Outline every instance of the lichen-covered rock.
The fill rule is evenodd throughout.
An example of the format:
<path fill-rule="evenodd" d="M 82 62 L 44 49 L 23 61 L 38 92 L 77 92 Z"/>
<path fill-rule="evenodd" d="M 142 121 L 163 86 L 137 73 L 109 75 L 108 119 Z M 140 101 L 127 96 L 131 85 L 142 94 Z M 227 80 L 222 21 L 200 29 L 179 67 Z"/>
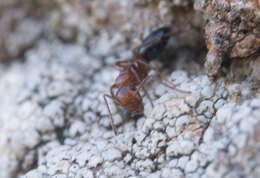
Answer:
<path fill-rule="evenodd" d="M 2 96 L 1 111 L 7 114 L 1 116 L 1 163 L 1 177 L 13 177 L 18 175 L 28 178 L 36 176 L 41 177 L 131 177 L 168 177 L 174 175 L 178 177 L 211 177 L 215 175 L 223 177 L 244 175 L 250 177 L 258 175 L 258 157 L 253 155 L 257 155 L 259 149 L 257 128 L 259 124 L 260 98 L 256 96 L 255 100 L 245 100 L 239 104 L 232 102 L 233 97 L 238 97 L 237 93 L 241 93 L 241 97 L 248 97 L 240 90 L 244 90 L 244 83 L 231 86 L 221 78 L 215 83 L 205 75 L 189 76 L 185 71 L 177 71 L 172 73 L 168 80 L 178 84 L 178 89 L 189 90 L 192 94 L 184 94 L 154 83 L 149 91 L 154 100 L 155 107 L 152 109 L 147 99 L 144 100 L 145 106 L 145 116 L 136 120 L 130 118 L 124 126 L 121 119 L 117 121 L 119 136 L 114 136 L 110 126 L 108 115 L 102 94 L 108 91 L 109 86 L 116 74 L 116 70 L 102 66 L 100 60 L 88 56 L 84 49 L 75 45 L 64 45 L 57 43 L 50 45 L 43 41 L 38 48 L 27 52 L 27 61 L 23 64 L 13 64 L 1 79 L 1 91 L 9 89 L 10 95 Z M 158 90 L 162 90 L 162 94 L 158 97 Z M 229 167 L 237 167 L 232 172 Z M 223 163 L 223 158 L 230 160 Z M 37 69 L 33 68 L 36 64 L 39 65 Z M 89 83 L 92 77 L 93 83 Z M 92 104 L 86 104 L 91 100 Z M 100 76 L 111 76 L 108 78 Z M 22 167 L 18 165 L 23 162 Z"/>
<path fill-rule="evenodd" d="M 95 60 L 84 53 L 84 49 L 78 46 L 62 46 L 57 43 L 52 46 L 43 43 L 41 47 L 33 52 L 28 53 L 26 65 L 18 64 L 14 64 L 6 74 L 1 77 L 1 96 L 2 100 L 1 105 L 1 118 L 1 142 L 0 146 L 2 163 L 1 166 L 0 177 L 14 177 L 18 169 L 26 170 L 30 168 L 35 162 L 39 153 L 35 152 L 38 147 L 43 144 L 56 139 L 62 143 L 64 139 L 62 133 L 65 127 L 69 126 L 77 127 L 79 132 L 83 129 L 78 126 L 74 126 L 77 122 L 74 124 L 69 124 L 71 118 L 75 118 L 79 117 L 77 110 L 77 106 L 72 104 L 79 101 L 78 95 L 89 87 L 84 83 L 85 79 L 90 80 L 91 74 L 100 67 L 100 61 Z M 9 95 L 5 95 L 3 91 L 10 91 Z M 9 165 L 8 161 L 12 161 L 12 166 Z M 65 49 L 66 52 L 59 53 Z M 21 161 L 24 165 L 19 165 Z M 83 83 L 78 86 L 77 83 Z"/>
<path fill-rule="evenodd" d="M 17 0 L 1 0 L 0 5 L 0 62 L 4 61 L 5 62 L 18 58 L 22 58 L 24 54 L 27 49 L 32 47 L 43 35 L 44 31 L 46 31 L 45 21 L 47 18 L 45 14 L 51 12 L 54 7 L 56 7 L 55 2 L 51 0 L 42 1 L 40 0 L 30 1 L 32 0 L 25 0 L 21 1 Z"/>
<path fill-rule="evenodd" d="M 0 40 L 0 51 L 1 49 L 0 59 L 5 61 L 11 59 L 22 58 L 26 50 L 37 44 L 39 40 L 43 39 L 53 40 L 58 39 L 66 43 L 76 43 L 89 49 L 89 52 L 96 56 L 106 56 L 119 55 L 125 57 L 120 53 L 124 50 L 135 47 L 140 41 L 140 36 L 146 36 L 150 31 L 162 26 L 167 25 L 172 27 L 174 31 L 178 31 L 178 35 L 175 35 L 171 43 L 172 48 L 177 49 L 181 47 L 193 47 L 195 53 L 204 48 L 204 42 L 202 30 L 203 26 L 202 14 L 190 8 L 192 1 L 176 1 L 172 2 L 164 1 L 130 1 L 126 0 L 118 1 L 114 0 L 78 1 L 71 1 L 47 0 L 43 2 L 38 0 L 32 2 L 28 0 L 21 2 L 16 0 L 0 2 L 0 10 L 4 12 L 0 14 Z M 129 43 L 126 45 L 116 45 L 119 43 Z M 197 45 L 200 42 L 201 46 Z"/>
<path fill-rule="evenodd" d="M 260 177 L 259 156 L 260 101 L 259 88 L 254 82 L 259 82 L 258 31 L 256 21 L 259 15 L 257 1 L 247 1 L 239 4 L 240 1 L 194 1 L 195 8 L 202 10 L 206 19 L 206 32 L 209 51 L 206 64 L 210 64 L 207 69 L 209 73 L 216 74 L 224 56 L 232 58 L 231 72 L 235 74 L 234 81 L 220 77 L 213 82 L 203 71 L 199 62 L 204 54 L 203 25 L 202 14 L 192 9 L 193 1 L 188 0 L 158 1 L 145 0 L 137 1 L 117 0 L 75 1 L 36 1 L 32 3 L 28 0 L 21 3 L 15 0 L 9 1 L 0 1 L 0 10 L 5 9 L 0 15 L 0 22 L 6 25 L 0 27 L 0 37 L 4 58 L 23 58 L 23 62 L 16 61 L 7 66 L 0 63 L 0 177 L 35 178 L 68 178 L 145 177 L 191 177 Z M 162 78 L 176 84 L 179 89 L 192 92 L 190 94 L 179 92 L 168 88 L 153 81 L 147 88 L 155 106 L 150 105 L 149 101 L 142 93 L 144 105 L 144 115 L 137 118 L 126 117 L 125 123 L 116 110 L 111 100 L 109 103 L 119 135 L 115 136 L 112 130 L 108 112 L 103 97 L 103 93 L 109 93 L 109 89 L 119 72 L 112 66 L 117 59 L 131 57 L 131 49 L 140 43 L 140 40 L 152 30 L 167 24 L 178 33 L 172 36 L 166 54 L 162 59 L 167 59 L 163 65 L 177 70 L 168 74 L 162 69 Z M 10 19 L 14 20 L 14 30 L 9 30 L 11 26 Z M 11 12 L 26 13 L 19 17 Z M 6 28 L 2 34 L 1 28 Z M 158 61 L 154 64 L 160 66 Z"/>

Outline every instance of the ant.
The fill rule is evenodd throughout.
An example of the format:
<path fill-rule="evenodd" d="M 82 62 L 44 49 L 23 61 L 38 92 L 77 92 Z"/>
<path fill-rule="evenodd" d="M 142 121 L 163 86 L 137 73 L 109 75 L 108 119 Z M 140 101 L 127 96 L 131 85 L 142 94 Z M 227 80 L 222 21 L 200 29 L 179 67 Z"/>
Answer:
<path fill-rule="evenodd" d="M 153 108 L 153 104 L 152 100 L 144 86 L 148 81 L 152 79 L 156 79 L 162 84 L 172 89 L 185 93 L 191 93 L 189 92 L 177 89 L 176 86 L 169 83 L 165 81 L 161 81 L 158 77 L 158 69 L 148 64 L 149 62 L 159 57 L 166 47 L 170 37 L 173 33 L 169 27 L 161 27 L 153 32 L 144 39 L 142 44 L 133 49 L 133 58 L 123 61 L 116 62 L 116 66 L 120 71 L 119 75 L 116 79 L 114 84 L 111 86 L 110 91 L 111 95 L 105 94 L 104 97 L 105 102 L 110 115 L 112 129 L 117 136 L 117 132 L 114 123 L 112 115 L 107 101 L 107 97 L 114 101 L 117 111 L 119 111 L 118 106 L 120 106 L 133 115 L 137 115 L 143 113 L 144 107 L 140 93 L 141 89 L 147 97 Z M 157 73 L 157 75 L 147 75 L 151 70 L 155 70 Z M 123 118 L 121 112 L 119 112 L 122 118 Z M 117 89 L 116 93 L 113 92 Z"/>

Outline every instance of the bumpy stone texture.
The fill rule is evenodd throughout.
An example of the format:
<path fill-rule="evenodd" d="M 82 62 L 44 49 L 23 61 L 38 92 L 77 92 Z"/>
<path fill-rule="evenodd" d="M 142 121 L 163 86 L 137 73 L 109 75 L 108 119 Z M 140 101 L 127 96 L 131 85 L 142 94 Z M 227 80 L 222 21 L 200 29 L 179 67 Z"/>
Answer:
<path fill-rule="evenodd" d="M 114 0 L 97 0 L 93 1 L 85 0 L 82 1 L 78 0 L 72 1 L 48 0 L 44 1 L 38 0 L 35 1 L 27 0 L 20 1 L 16 0 L 9 1 L 5 0 L 0 2 L 0 9 L 2 13 L 0 13 L 0 46 L 1 54 L 0 59 L 5 61 L 19 57 L 23 57 L 25 50 L 33 46 L 40 39 L 58 39 L 66 43 L 72 42 L 88 48 L 90 53 L 103 56 L 120 55 L 122 51 L 134 47 L 140 43 L 140 38 L 146 35 L 152 30 L 164 25 L 171 25 L 174 31 L 178 31 L 178 35 L 174 36 L 171 41 L 171 49 L 183 46 L 199 50 L 204 48 L 204 42 L 202 30 L 203 26 L 203 22 L 201 13 L 189 8 L 191 1 L 178 1 L 174 2 L 162 1 L 132 1 L 124 0 L 120 1 Z M 127 43 L 127 45 L 115 45 L 119 43 Z M 198 43 L 203 45 L 198 47 Z"/>
<path fill-rule="evenodd" d="M 1 0 L 0 3 L 0 60 L 5 62 L 13 60 L 13 59 L 22 58 L 26 50 L 34 45 L 44 34 L 44 32 L 47 32 L 47 29 L 45 25 L 47 17 L 47 13 L 52 11 L 55 6 L 54 1 L 28 0 Z"/>
<path fill-rule="evenodd" d="M 22 64 L 17 63 L 12 65 L 1 79 L 1 114 L 1 145 L 0 149 L 1 157 L 1 177 L 79 177 L 172 177 L 224 177 L 237 176 L 255 177 L 259 176 L 259 150 L 260 100 L 259 96 L 252 100 L 245 99 L 252 95 L 251 84 L 247 82 L 240 84 L 226 84 L 224 78 L 212 83 L 206 75 L 190 76 L 184 71 L 175 71 L 167 79 L 178 85 L 179 89 L 192 91 L 191 94 L 180 93 L 155 83 L 148 89 L 154 100 L 155 107 L 151 108 L 149 101 L 144 97 L 145 110 L 144 116 L 138 119 L 130 119 L 123 125 L 112 104 L 111 105 L 119 132 L 119 136 L 114 136 L 110 126 L 110 122 L 102 94 L 108 92 L 109 87 L 117 74 L 116 69 L 109 67 L 104 67 L 99 59 L 89 56 L 83 48 L 77 45 L 66 45 L 56 42 L 52 44 L 42 41 L 38 47 L 26 53 L 26 62 Z M 240 97 L 242 102 L 239 104 L 235 103 Z M 9 96 L 3 93 L 8 90 Z"/>
<path fill-rule="evenodd" d="M 260 2 L 257 0 L 250 0 L 246 1 L 240 0 L 219 0 L 221 1 L 212 0 L 204 1 L 200 0 L 196 0 L 194 4 L 195 9 L 202 10 L 207 20 L 205 30 L 207 41 L 208 53 L 206 59 L 205 67 L 207 72 L 209 76 L 214 76 L 218 73 L 222 63 L 226 57 L 235 62 L 242 58 L 247 63 L 255 59 L 259 57 L 260 43 Z M 232 73 L 235 75 L 237 73 Z M 259 75 L 257 78 L 259 79 Z"/>
<path fill-rule="evenodd" d="M 1 45 L 16 35 L 14 42 L 22 45 L 7 45 L 19 54 L 6 52 L 4 59 L 20 56 L 24 62 L 15 61 L 8 66 L 0 64 L 0 177 L 46 178 L 53 177 L 61 178 L 122 177 L 237 177 L 260 177 L 259 158 L 260 99 L 259 91 L 244 73 L 240 73 L 245 80 L 235 83 L 222 78 L 212 82 L 201 70 L 201 66 L 192 61 L 200 61 L 203 52 L 202 23 L 202 15 L 190 8 L 193 2 L 188 0 L 158 1 L 145 0 L 123 1 L 110 0 L 84 1 L 44 1 L 37 11 L 30 12 L 36 5 L 28 0 L 24 0 L 20 10 L 27 13 L 23 16 L 16 16 L 17 28 L 11 33 L 7 30 Z M 189 90 L 191 94 L 180 93 L 153 82 L 147 88 L 156 106 L 152 108 L 146 97 L 144 97 L 144 116 L 137 118 L 128 118 L 125 124 L 110 100 L 110 105 L 119 134 L 115 136 L 111 128 L 109 117 L 103 98 L 103 93 L 109 93 L 109 89 L 119 72 L 111 66 L 117 59 L 130 57 L 131 49 L 140 43 L 140 39 L 154 29 L 166 24 L 172 24 L 173 29 L 181 32 L 171 38 L 167 58 L 178 70 L 162 77 L 176 84 L 183 90 Z M 253 59 L 254 64 L 248 63 L 255 69 L 247 71 L 255 81 L 259 76 L 258 59 Z M 7 11 L 18 12 L 13 9 L 18 1 L 0 1 L 2 7 L 11 6 Z M 233 52 L 239 51 L 239 55 L 247 53 L 234 48 Z M 49 12 L 44 16 L 37 16 L 37 12 L 45 13 Z M 0 19 L 8 18 L 4 11 Z M 247 46 L 241 41 L 237 46 Z M 0 28 L 11 28 L 11 24 Z M 232 65 L 232 71 L 239 68 Z M 9 24 L 8 20 L 0 21 Z M 29 43 L 22 43 L 27 39 Z M 248 37 L 249 41 L 254 38 Z"/>
<path fill-rule="evenodd" d="M 30 169 L 36 160 L 38 166 L 26 173 L 23 177 L 29 178 L 36 177 L 168 177 L 176 177 L 259 177 L 259 150 L 260 100 L 259 96 L 252 100 L 245 100 L 239 104 L 236 103 L 237 98 L 246 98 L 252 94 L 249 83 L 227 85 L 223 78 L 213 84 L 206 75 L 194 76 L 188 76 L 185 71 L 174 71 L 168 79 L 179 85 L 178 88 L 189 90 L 191 94 L 179 93 L 154 83 L 150 91 L 156 105 L 153 109 L 145 98 L 145 116 L 136 120 L 130 119 L 122 126 L 122 120 L 115 115 L 116 122 L 119 130 L 119 135 L 115 137 L 111 129 L 107 111 L 101 94 L 107 92 L 111 82 L 117 74 L 115 68 L 102 68 L 98 60 L 87 55 L 81 47 L 55 44 L 50 46 L 44 42 L 39 49 L 31 51 L 25 64 L 14 65 L 7 75 L 14 75 L 15 68 L 28 66 L 28 70 L 21 70 L 15 74 L 24 78 L 20 78 L 21 88 L 10 88 L 19 85 L 15 82 L 7 89 L 11 91 L 15 90 L 20 94 L 11 100 L 8 95 L 6 101 L 14 101 L 11 107 L 4 111 L 10 114 L 6 118 L 2 118 L 3 124 L 1 135 L 6 141 L 1 151 L 8 160 L 12 159 L 13 166 L 4 167 L 9 171 Z M 37 64 L 37 74 L 31 66 Z M 12 81 L 13 77 L 6 77 L 6 82 Z M 2 158 L 2 167 L 7 162 Z M 18 166 L 20 159 L 23 167 Z M 96 69 L 96 75 L 91 75 Z M 87 79 L 93 77 L 92 82 Z M 203 128 L 207 128 L 205 134 Z M 18 111 L 23 112 L 17 115 Z M 6 154 L 3 150 L 9 151 Z M 49 68 L 49 73 L 45 70 Z M 202 143 L 199 142 L 202 137 Z"/>
<path fill-rule="evenodd" d="M 101 65 L 100 61 L 85 54 L 84 48 L 77 46 L 62 46 L 57 43 L 53 44 L 42 43 L 42 45 L 32 53 L 28 53 L 27 61 L 25 65 L 19 64 L 13 64 L 8 71 L 1 76 L 1 129 L 1 144 L 0 148 L 1 152 L 1 161 L 6 162 L 1 165 L 0 177 L 15 177 L 18 171 L 30 169 L 37 159 L 40 154 L 36 149 L 53 140 L 63 143 L 63 129 L 69 126 L 72 133 L 77 133 L 75 129 L 80 127 L 83 123 L 76 118 L 83 116 L 77 111 L 79 99 L 78 97 L 88 89 L 90 78 L 94 71 L 98 69 Z M 69 125 L 72 120 L 76 124 Z M 8 90 L 8 95 L 4 94 Z M 83 83 L 78 86 L 77 83 Z"/>

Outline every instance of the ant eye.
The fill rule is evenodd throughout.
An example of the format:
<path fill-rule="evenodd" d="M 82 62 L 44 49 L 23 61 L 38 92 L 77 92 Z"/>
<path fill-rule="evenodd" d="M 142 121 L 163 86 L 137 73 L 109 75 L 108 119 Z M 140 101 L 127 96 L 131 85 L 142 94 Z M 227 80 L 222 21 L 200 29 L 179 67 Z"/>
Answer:
<path fill-rule="evenodd" d="M 133 91 L 135 90 L 135 86 L 133 85 L 129 85 L 129 89 Z"/>

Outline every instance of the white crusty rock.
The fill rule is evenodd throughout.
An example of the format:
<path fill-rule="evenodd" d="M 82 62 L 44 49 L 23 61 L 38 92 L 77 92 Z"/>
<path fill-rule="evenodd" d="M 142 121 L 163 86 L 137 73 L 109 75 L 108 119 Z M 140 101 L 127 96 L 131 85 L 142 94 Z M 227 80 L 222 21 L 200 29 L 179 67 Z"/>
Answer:
<path fill-rule="evenodd" d="M 27 178 L 67 178 L 150 177 L 202 178 L 221 177 L 247 177 L 252 178 L 260 176 L 259 156 L 260 144 L 260 102 L 259 89 L 253 88 L 250 82 L 233 83 L 225 78 L 220 78 L 214 81 L 201 72 L 195 70 L 196 66 L 183 62 L 176 66 L 177 70 L 165 75 L 162 68 L 162 80 L 166 79 L 176 85 L 178 89 L 190 92 L 189 94 L 170 89 L 154 81 L 145 86 L 152 98 L 154 107 L 150 104 L 148 99 L 142 94 L 144 106 L 144 115 L 136 118 L 131 117 L 124 113 L 126 121 L 120 117 L 113 103 L 110 99 L 109 104 L 119 134 L 114 136 L 108 111 L 103 97 L 105 93 L 109 94 L 109 89 L 119 72 L 116 68 L 111 67 L 119 57 L 123 59 L 129 56 L 131 44 L 129 37 L 136 39 L 141 32 L 145 34 L 163 22 L 150 12 L 133 11 L 127 7 L 141 2 L 109 0 L 111 1 L 88 1 L 87 8 L 79 6 L 78 1 L 70 2 L 81 9 L 77 11 L 66 2 L 57 1 L 61 7 L 63 14 L 49 14 L 59 21 L 49 24 L 60 40 L 40 40 L 34 45 L 24 51 L 24 62 L 15 62 L 8 65 L 0 64 L 0 172 L 0 178 L 20 177 Z M 171 22 L 176 20 L 168 10 L 172 8 L 167 1 L 159 1 L 160 14 Z M 176 61 L 183 59 L 183 55 L 190 52 L 179 53 L 176 49 Z M 31 44 L 42 29 L 36 28 L 36 34 L 32 34 L 33 40 L 24 43 Z M 199 56 L 187 54 L 189 61 L 198 61 Z M 186 5 L 189 1 L 171 1 L 176 5 Z M 133 34 L 131 27 L 134 21 L 143 25 L 137 26 Z M 173 37 L 171 45 L 178 45 L 179 40 Z M 48 31 L 41 36 L 47 36 L 52 39 L 52 33 Z M 119 26 L 125 34 L 114 30 L 115 26 Z M 80 18 L 86 13 L 89 18 Z M 143 4 L 151 1 L 142 0 Z M 104 24 L 111 24 L 108 29 Z M 33 24 L 29 24 L 28 28 L 32 28 Z M 103 33 L 98 33 L 101 27 Z M 27 36 L 18 41 L 22 42 Z M 79 29 L 76 28 L 79 21 Z M 110 12 L 105 11 L 108 7 Z M 198 44 L 195 39 L 193 43 Z"/>
<path fill-rule="evenodd" d="M 185 94 L 169 89 L 164 86 L 154 85 L 150 87 L 149 91 L 154 99 L 154 108 L 150 107 L 149 100 L 144 100 L 145 109 L 143 117 L 136 119 L 129 117 L 124 125 L 118 114 L 117 128 L 119 133 L 116 137 L 111 129 L 109 117 L 102 95 L 108 91 L 112 77 L 96 77 L 116 74 L 116 70 L 105 67 L 101 68 L 100 62 L 87 55 L 81 47 L 77 46 L 63 45 L 58 43 L 50 45 L 44 42 L 39 47 L 28 52 L 26 63 L 13 64 L 1 78 L 0 90 L 2 95 L 1 114 L 0 144 L 1 156 L 0 176 L 6 178 L 16 174 L 25 178 L 32 178 L 36 176 L 41 178 L 58 177 L 167 177 L 214 177 L 241 176 L 254 177 L 259 174 L 258 162 L 260 133 L 259 134 L 260 122 L 260 97 L 255 95 L 254 99 L 241 98 L 240 102 L 234 101 L 234 94 L 237 98 L 237 90 L 223 90 L 225 80 L 221 79 L 214 85 L 205 75 L 189 76 L 183 71 L 173 72 L 169 80 L 177 80 L 178 76 L 186 76 L 177 88 L 189 90 L 191 94 Z M 164 87 L 164 92 L 161 96 L 157 96 L 157 87 Z M 51 92 L 47 92 L 50 86 L 57 87 Z M 10 91 L 10 95 L 3 95 L 5 91 Z M 64 52 L 60 54 L 61 48 L 66 48 Z M 36 70 L 32 66 L 37 65 L 40 67 Z M 229 170 L 230 166 L 236 169 Z M 93 80 L 91 85 L 88 80 Z M 244 87 L 236 87 L 240 90 Z M 23 165 L 19 165 L 22 159 Z M 116 110 L 112 109 L 115 115 Z M 183 86 L 193 86 L 188 88 Z"/>

